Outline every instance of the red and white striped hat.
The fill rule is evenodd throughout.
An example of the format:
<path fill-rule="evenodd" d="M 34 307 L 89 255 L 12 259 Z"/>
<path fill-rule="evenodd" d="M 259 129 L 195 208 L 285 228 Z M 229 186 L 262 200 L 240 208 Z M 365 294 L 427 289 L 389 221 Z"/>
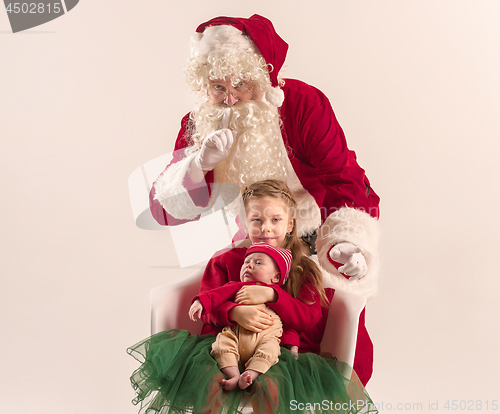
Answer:
<path fill-rule="evenodd" d="M 245 257 L 253 253 L 259 252 L 267 254 L 275 261 L 280 271 L 280 279 L 278 285 L 283 285 L 287 281 L 291 265 L 292 259 L 292 255 L 290 250 L 285 248 L 277 247 L 272 246 L 264 242 L 259 242 L 251 244 L 246 252 Z"/>

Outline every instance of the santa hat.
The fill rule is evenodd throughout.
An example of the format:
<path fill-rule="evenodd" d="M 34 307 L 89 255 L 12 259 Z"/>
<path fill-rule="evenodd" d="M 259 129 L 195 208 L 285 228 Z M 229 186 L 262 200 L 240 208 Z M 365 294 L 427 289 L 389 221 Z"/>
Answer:
<path fill-rule="evenodd" d="M 269 72 L 272 87 L 266 91 L 266 100 L 275 106 L 281 106 L 284 100 L 284 92 L 279 88 L 278 74 L 285 61 L 288 45 L 276 32 L 271 21 L 259 15 L 255 14 L 249 18 L 217 17 L 201 24 L 196 30 L 197 33 L 204 33 L 206 28 L 216 26 L 231 26 L 239 30 L 244 34 L 249 36 L 266 62 L 271 68 Z M 215 49 L 217 42 L 210 42 Z M 210 36 L 216 37 L 216 35 L 208 34 Z"/>
<path fill-rule="evenodd" d="M 287 281 L 291 265 L 292 259 L 291 250 L 279 247 L 275 247 L 263 242 L 258 242 L 252 244 L 247 250 L 245 256 L 246 257 L 251 254 L 258 252 L 268 254 L 276 263 L 279 269 L 280 273 L 280 279 L 278 283 L 279 285 L 283 285 Z"/>

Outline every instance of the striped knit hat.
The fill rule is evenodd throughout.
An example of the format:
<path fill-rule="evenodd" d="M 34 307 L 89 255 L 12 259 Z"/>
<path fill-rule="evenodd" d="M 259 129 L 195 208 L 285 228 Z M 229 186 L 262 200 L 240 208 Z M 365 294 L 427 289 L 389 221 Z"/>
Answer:
<path fill-rule="evenodd" d="M 246 251 L 245 257 L 253 253 L 259 252 L 267 254 L 275 261 L 279 269 L 280 273 L 280 279 L 278 285 L 283 285 L 287 281 L 291 265 L 292 259 L 292 255 L 290 250 L 285 248 L 275 247 L 263 242 L 258 242 L 252 244 Z"/>

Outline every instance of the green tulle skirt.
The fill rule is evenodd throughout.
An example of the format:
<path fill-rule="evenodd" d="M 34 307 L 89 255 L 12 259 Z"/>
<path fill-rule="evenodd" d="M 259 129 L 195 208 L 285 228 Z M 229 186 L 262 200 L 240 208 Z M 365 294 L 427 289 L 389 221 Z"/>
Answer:
<path fill-rule="evenodd" d="M 152 336 L 127 349 L 127 352 L 142 364 L 131 376 L 131 384 L 137 392 L 133 404 L 140 404 L 140 413 L 163 414 L 184 413 L 189 410 L 194 413 L 235 414 L 252 409 L 254 413 L 353 413 L 367 413 L 378 412 L 355 373 L 349 366 L 330 357 L 326 357 L 311 353 L 300 354 L 297 361 L 287 349 L 282 348 L 278 363 L 273 366 L 264 374 L 258 377 L 250 387 L 245 390 L 236 389 L 231 391 L 224 391 L 220 385 L 223 375 L 218 368 L 215 360 L 210 356 L 211 346 L 215 339 L 214 335 L 192 335 L 186 330 L 168 330 Z"/>

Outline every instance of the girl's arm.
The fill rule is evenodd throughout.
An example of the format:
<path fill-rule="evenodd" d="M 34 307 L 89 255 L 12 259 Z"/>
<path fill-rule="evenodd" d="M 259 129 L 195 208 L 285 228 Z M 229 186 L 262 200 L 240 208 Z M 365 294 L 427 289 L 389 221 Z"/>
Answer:
<path fill-rule="evenodd" d="M 254 332 L 259 333 L 273 325 L 274 322 L 272 317 L 262 309 L 253 305 L 238 305 L 231 309 L 228 314 L 231 324 L 235 323 L 248 330 Z"/>
<path fill-rule="evenodd" d="M 228 277 L 229 271 L 233 269 L 227 269 L 227 256 L 234 253 L 230 250 L 221 254 L 218 253 L 208 262 L 203 275 L 200 286 L 200 294 L 204 293 L 222 286 L 230 281 Z M 233 324 L 228 318 L 229 311 L 237 305 L 233 302 L 227 301 L 220 306 L 212 310 L 208 313 L 203 314 L 200 319 L 206 324 L 211 324 L 217 326 L 224 326 Z"/>
<path fill-rule="evenodd" d="M 236 296 L 235 301 L 244 305 L 252 305 L 266 303 L 271 308 L 276 311 L 285 324 L 289 325 L 293 329 L 300 332 L 307 330 L 314 325 L 320 320 L 322 314 L 319 293 L 309 282 L 305 282 L 300 292 L 300 298 L 304 300 L 294 299 L 280 287 L 276 285 L 271 285 L 268 287 L 255 285 L 242 287 Z"/>
<path fill-rule="evenodd" d="M 299 332 L 306 331 L 318 323 L 322 315 L 321 303 L 319 294 L 312 284 L 304 282 L 299 295 L 301 299 L 293 298 L 286 292 L 282 289 L 278 287 L 274 288 L 278 296 L 276 302 L 267 303 L 269 307 L 275 311 L 280 317 L 284 323 Z"/>
<path fill-rule="evenodd" d="M 275 302 L 278 298 L 277 294 L 274 289 L 270 286 L 262 286 L 258 285 L 246 286 L 242 287 L 237 293 L 235 297 L 235 301 L 237 304 L 248 305 L 255 305 L 262 304 L 270 302 Z"/>
<path fill-rule="evenodd" d="M 289 348 L 293 346 L 297 346 L 297 348 L 300 344 L 300 340 L 299 335 L 296 331 L 285 324 L 283 324 L 283 333 L 281 337 L 281 343 L 283 346 L 287 346 Z"/>
<path fill-rule="evenodd" d="M 300 339 L 298 333 L 294 330 L 289 327 L 285 324 L 283 326 L 283 333 L 281 339 L 281 345 L 289 349 L 293 356 L 297 359 L 298 357 L 298 352 L 300 343 Z"/>

